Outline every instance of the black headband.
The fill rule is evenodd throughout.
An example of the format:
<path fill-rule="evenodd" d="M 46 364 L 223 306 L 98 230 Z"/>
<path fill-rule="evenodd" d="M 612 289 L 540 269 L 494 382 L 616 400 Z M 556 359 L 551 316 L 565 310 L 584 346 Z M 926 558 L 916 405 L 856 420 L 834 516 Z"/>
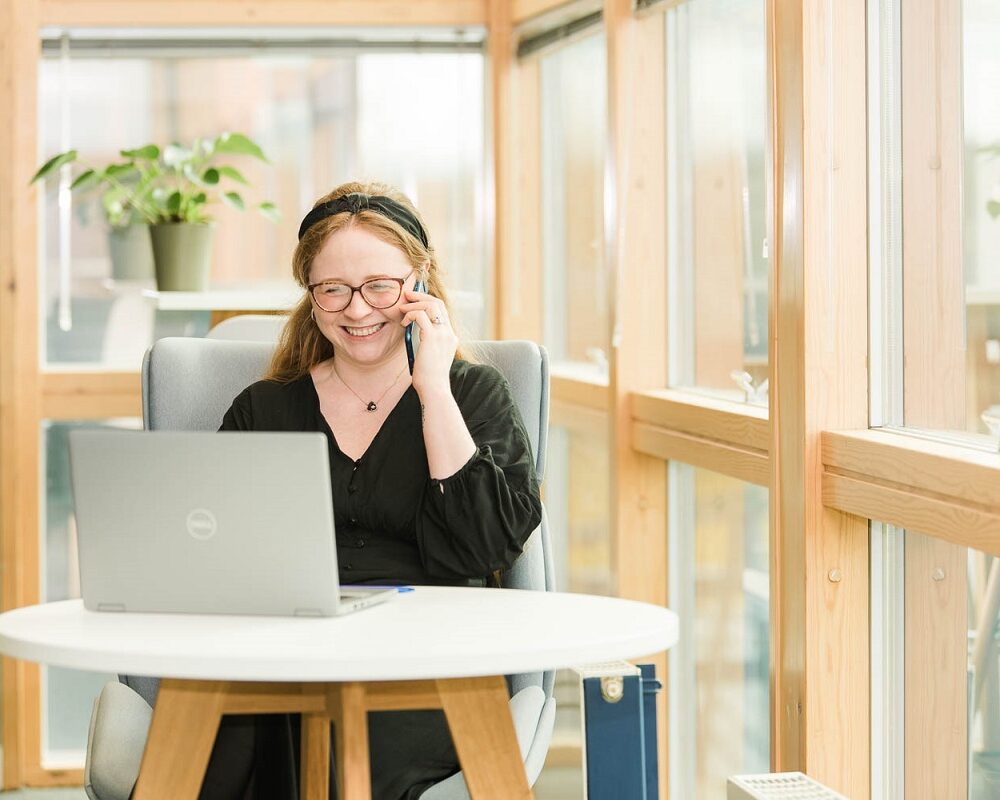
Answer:
<path fill-rule="evenodd" d="M 391 198 L 379 195 L 371 196 L 361 193 L 352 193 L 316 206 L 305 216 L 299 228 L 298 237 L 300 241 L 307 230 L 313 225 L 321 220 L 333 215 L 345 212 L 357 214 L 364 210 L 374 211 L 395 222 L 421 242 L 425 247 L 429 247 L 428 239 L 424 229 L 414 214 L 404 206 Z"/>

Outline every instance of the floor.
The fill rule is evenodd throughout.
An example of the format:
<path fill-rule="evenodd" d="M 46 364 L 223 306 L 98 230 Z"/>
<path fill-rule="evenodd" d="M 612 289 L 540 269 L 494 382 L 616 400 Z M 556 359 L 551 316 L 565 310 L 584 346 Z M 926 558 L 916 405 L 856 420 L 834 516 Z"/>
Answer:
<path fill-rule="evenodd" d="M 574 768 L 548 768 L 539 778 L 534 788 L 536 800 L 579 800 L 583 797 L 582 784 L 582 777 L 579 770 Z M 10 792 L 0 792 L 0 797 L 4 800 L 88 800 L 83 789 L 24 789 Z"/>

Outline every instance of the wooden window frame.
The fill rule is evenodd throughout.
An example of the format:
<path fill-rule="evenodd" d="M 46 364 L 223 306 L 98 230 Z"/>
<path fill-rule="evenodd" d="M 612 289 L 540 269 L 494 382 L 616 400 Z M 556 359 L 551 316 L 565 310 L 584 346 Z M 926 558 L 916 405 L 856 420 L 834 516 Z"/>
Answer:
<path fill-rule="evenodd" d="M 822 436 L 823 498 L 825 506 L 853 515 L 887 523 L 963 546 L 1000 556 L 1000 453 L 981 451 L 957 444 L 931 441 L 900 431 L 874 429 L 866 431 L 824 432 Z"/>

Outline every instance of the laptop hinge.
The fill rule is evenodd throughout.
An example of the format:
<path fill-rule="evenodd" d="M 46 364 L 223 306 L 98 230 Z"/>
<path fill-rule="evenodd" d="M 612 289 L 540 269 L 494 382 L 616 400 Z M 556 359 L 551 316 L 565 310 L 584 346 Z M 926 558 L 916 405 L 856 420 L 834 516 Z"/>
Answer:
<path fill-rule="evenodd" d="M 97 605 L 97 610 L 104 612 L 125 612 L 127 607 L 122 603 L 99 603 Z"/>

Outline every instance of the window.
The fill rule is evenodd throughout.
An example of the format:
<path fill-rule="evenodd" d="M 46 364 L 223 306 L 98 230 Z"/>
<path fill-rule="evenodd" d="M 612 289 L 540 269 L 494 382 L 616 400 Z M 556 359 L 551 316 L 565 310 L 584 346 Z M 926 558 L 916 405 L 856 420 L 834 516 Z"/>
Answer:
<path fill-rule="evenodd" d="M 873 798 L 954 796 L 978 800 L 995 797 L 1000 784 L 1000 680 L 998 676 L 997 626 L 1000 603 L 1000 559 L 987 553 L 872 522 Z"/>
<path fill-rule="evenodd" d="M 996 256 L 1000 249 L 1000 106 L 993 91 L 1000 75 L 1000 15 L 995 3 L 982 0 L 913 6 L 882 0 L 871 26 L 877 26 L 880 54 L 870 60 L 869 88 L 878 101 L 871 110 L 869 148 L 872 155 L 871 232 L 873 389 L 884 399 L 888 413 L 872 422 L 947 435 L 1000 433 L 1000 271 Z M 975 445 L 976 437 L 964 435 L 961 439 Z"/>
<path fill-rule="evenodd" d="M 770 771 L 768 490 L 713 472 L 671 461 L 669 472 L 670 547 L 669 564 L 670 607 L 677 612 L 682 627 L 678 644 L 669 651 L 670 759 L 670 797 L 723 800 L 729 775 Z"/>
<path fill-rule="evenodd" d="M 101 423 L 59 422 L 43 422 L 42 433 L 46 493 L 43 518 L 43 537 L 40 548 L 41 588 L 41 603 L 80 598 L 77 538 L 70 482 L 68 435 L 71 430 L 87 427 L 141 428 L 140 420 L 109 420 Z M 76 767 L 83 761 L 93 700 L 112 675 L 46 666 L 42 674 L 42 717 L 43 721 L 42 762 L 45 767 Z"/>
<path fill-rule="evenodd" d="M 766 90 L 765 4 L 759 0 L 691 0 L 667 11 L 667 218 L 670 307 L 670 385 L 720 393 L 733 399 L 767 405 L 768 341 L 768 249 L 765 206 Z"/>
<path fill-rule="evenodd" d="M 40 66 L 39 159 L 75 147 L 86 162 L 102 165 L 116 159 L 118 150 L 148 143 L 188 142 L 230 130 L 247 134 L 261 145 L 272 164 L 248 160 L 238 165 L 253 186 L 243 191 L 249 199 L 274 201 L 284 216 L 276 226 L 249 212 L 218 208 L 211 281 L 217 287 L 274 287 L 279 297 L 295 299 L 299 294 L 290 283 L 290 259 L 300 218 L 316 198 L 350 178 L 387 180 L 409 194 L 425 216 L 447 280 L 460 325 L 474 338 L 488 333 L 491 323 L 485 223 L 483 60 L 480 42 L 447 41 L 418 51 L 404 43 L 346 47 L 330 33 L 310 31 L 307 38 L 277 31 L 259 32 L 253 42 L 210 38 L 212 32 L 191 30 L 165 40 L 165 31 L 107 32 L 105 38 L 80 40 L 81 32 L 71 32 L 64 46 L 51 36 Z M 114 369 L 137 368 L 146 347 L 155 337 L 202 334 L 209 326 L 206 312 L 161 311 L 141 290 L 152 288 L 148 254 L 143 273 L 135 256 L 113 267 L 110 251 L 120 243 L 110 237 L 96 196 L 73 195 L 73 212 L 59 210 L 58 180 L 48 181 L 42 216 L 42 304 L 46 320 L 45 363 L 90 363 Z"/>
<path fill-rule="evenodd" d="M 545 308 L 543 340 L 554 361 L 571 362 L 606 381 L 609 352 L 609 279 L 604 268 L 604 169 L 607 134 L 606 83 L 606 53 L 603 33 L 597 33 L 563 46 L 540 59 L 542 194 L 542 254 Z"/>
<path fill-rule="evenodd" d="M 557 590 L 607 595 L 614 594 L 610 529 L 610 454 L 607 442 L 607 421 L 597 414 L 586 414 L 587 419 L 575 419 L 562 426 L 554 419 L 549 432 L 547 468 L 542 490 L 552 536 Z M 557 712 L 550 755 L 552 765 L 578 767 L 580 762 L 581 721 L 579 676 L 572 670 L 558 670 L 554 690 L 557 703 Z M 583 777 L 573 771 L 562 778 L 574 783 Z"/>

